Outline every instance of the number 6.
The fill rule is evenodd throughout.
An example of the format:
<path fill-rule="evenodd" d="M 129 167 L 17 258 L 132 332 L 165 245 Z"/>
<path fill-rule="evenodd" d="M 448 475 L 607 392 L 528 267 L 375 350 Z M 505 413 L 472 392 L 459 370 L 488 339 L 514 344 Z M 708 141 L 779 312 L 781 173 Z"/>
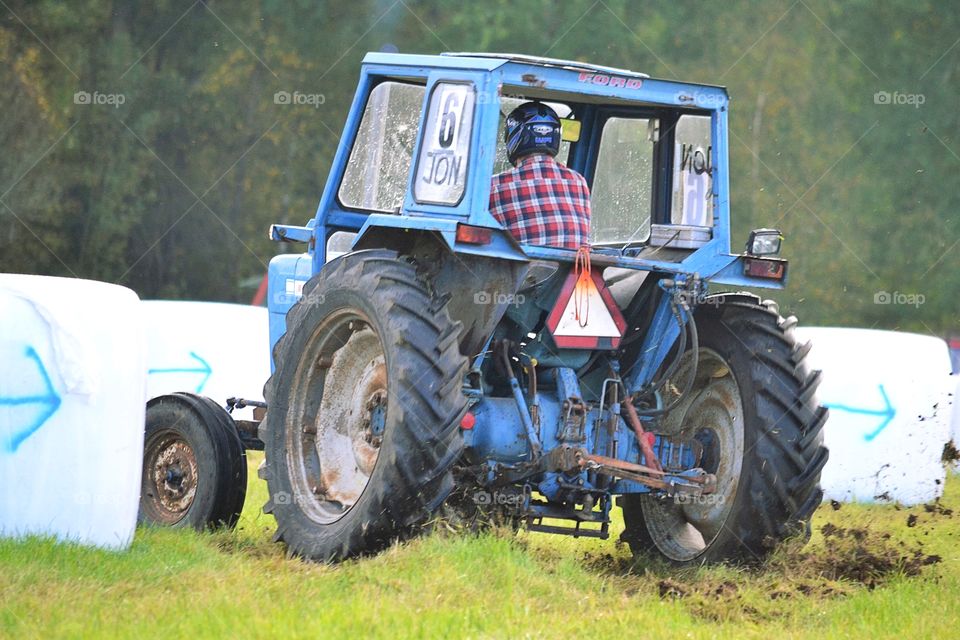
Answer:
<path fill-rule="evenodd" d="M 456 117 L 455 110 L 459 105 L 458 97 L 454 94 L 449 94 L 446 99 L 443 107 L 444 111 L 440 121 L 439 130 L 439 144 L 441 148 L 449 148 L 453 141 L 453 137 L 456 126 Z"/>

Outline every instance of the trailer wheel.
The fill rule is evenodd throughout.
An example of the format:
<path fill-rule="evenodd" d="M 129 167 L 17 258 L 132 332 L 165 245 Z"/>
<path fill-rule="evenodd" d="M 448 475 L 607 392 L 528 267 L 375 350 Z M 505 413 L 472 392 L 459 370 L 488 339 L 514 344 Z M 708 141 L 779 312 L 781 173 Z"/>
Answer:
<path fill-rule="evenodd" d="M 265 387 L 268 409 L 259 434 L 265 446 L 265 462 L 260 473 L 268 484 L 270 498 L 263 509 L 277 519 L 276 539 L 285 542 L 292 553 L 314 560 L 329 561 L 379 551 L 394 540 L 415 534 L 442 504 L 453 488 L 452 466 L 462 454 L 463 442 L 458 426 L 467 406 L 462 387 L 467 361 L 459 352 L 460 323 L 450 320 L 443 301 L 436 300 L 420 280 L 413 266 L 391 251 L 376 250 L 350 253 L 325 266 L 304 288 L 302 298 L 287 314 L 287 331 L 275 349 L 276 371 Z"/>
<path fill-rule="evenodd" d="M 818 480 L 829 455 L 822 443 L 827 410 L 816 402 L 815 392 L 820 380 L 820 371 L 809 372 L 804 361 L 810 344 L 797 344 L 793 334 L 796 318 L 781 318 L 774 303 L 762 303 L 751 295 L 729 297 L 699 306 L 695 316 L 700 336 L 700 362 L 689 398 L 661 420 L 660 433 L 697 439 L 704 447 L 700 466 L 717 476 L 717 492 L 692 498 L 667 498 L 641 494 L 621 496 L 625 527 L 622 537 L 636 554 L 654 553 L 679 566 L 728 561 L 758 562 L 765 558 L 781 540 L 794 535 L 809 535 L 809 520 L 822 498 Z M 690 360 L 686 359 L 674 375 L 674 382 L 686 380 Z"/>
<path fill-rule="evenodd" d="M 230 415 L 210 399 L 189 393 L 176 393 L 152 399 L 147 406 L 142 481 L 138 523 L 151 526 L 188 527 L 200 530 L 235 526 L 243 507 L 246 491 L 247 469 L 245 452 Z"/>

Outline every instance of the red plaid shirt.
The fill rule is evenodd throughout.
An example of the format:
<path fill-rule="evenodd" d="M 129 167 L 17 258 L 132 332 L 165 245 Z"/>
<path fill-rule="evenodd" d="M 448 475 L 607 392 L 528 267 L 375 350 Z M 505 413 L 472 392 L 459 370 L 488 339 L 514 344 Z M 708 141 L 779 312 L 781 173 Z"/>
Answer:
<path fill-rule="evenodd" d="M 589 244 L 591 210 L 589 189 L 585 180 L 580 174 L 562 165 L 548 154 L 535 154 L 521 160 L 519 166 L 494 176 L 491 189 L 490 210 L 494 217 L 505 226 L 521 244 L 526 244 L 573 249 Z"/>

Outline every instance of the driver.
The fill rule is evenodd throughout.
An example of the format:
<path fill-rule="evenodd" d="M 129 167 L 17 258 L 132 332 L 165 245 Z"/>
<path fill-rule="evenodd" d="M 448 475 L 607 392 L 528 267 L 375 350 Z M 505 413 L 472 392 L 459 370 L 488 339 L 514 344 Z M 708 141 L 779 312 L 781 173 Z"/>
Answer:
<path fill-rule="evenodd" d="M 556 161 L 561 138 L 561 121 L 552 108 L 540 102 L 526 102 L 515 109 L 507 116 L 504 133 L 508 159 L 514 167 L 493 177 L 490 202 L 491 213 L 520 243 L 570 249 L 576 249 L 589 244 L 591 210 L 589 189 L 583 176 Z"/>

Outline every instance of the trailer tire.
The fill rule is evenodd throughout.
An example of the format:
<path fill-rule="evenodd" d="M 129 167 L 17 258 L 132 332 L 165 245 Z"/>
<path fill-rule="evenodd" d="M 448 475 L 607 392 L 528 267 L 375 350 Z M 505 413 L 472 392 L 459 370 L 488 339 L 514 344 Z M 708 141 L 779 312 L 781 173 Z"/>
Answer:
<path fill-rule="evenodd" d="M 150 526 L 190 527 L 199 530 L 215 528 L 233 528 L 238 521 L 245 499 L 247 479 L 246 455 L 231 417 L 225 410 L 208 398 L 189 393 L 175 393 L 151 399 L 146 410 L 143 469 L 138 524 Z"/>

